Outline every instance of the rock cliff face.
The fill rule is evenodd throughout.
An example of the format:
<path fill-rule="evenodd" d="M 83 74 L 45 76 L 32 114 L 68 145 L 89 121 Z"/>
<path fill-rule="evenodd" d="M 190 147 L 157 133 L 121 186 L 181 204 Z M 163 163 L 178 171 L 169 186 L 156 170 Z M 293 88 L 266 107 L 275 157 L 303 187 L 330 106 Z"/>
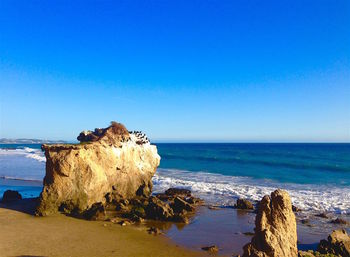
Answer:
<path fill-rule="evenodd" d="M 255 223 L 256 225 L 255 230 L 255 234 L 253 237 L 251 242 L 244 246 L 244 252 L 243 257 L 298 257 L 297 244 L 296 221 L 292 208 L 291 200 L 288 193 L 282 190 L 277 190 L 271 193 L 271 196 L 264 196 L 259 205 Z"/>
<path fill-rule="evenodd" d="M 40 203 L 37 209 L 37 215 L 48 215 L 61 210 L 68 212 L 82 213 L 91 207 L 94 203 L 104 203 L 113 199 L 130 198 L 137 196 L 149 196 L 152 190 L 152 183 L 151 179 L 155 172 L 160 162 L 160 156 L 158 155 L 156 146 L 150 144 L 147 138 L 139 132 L 129 133 L 123 125 L 112 121 L 112 125 L 105 129 L 97 129 L 93 132 L 89 131 L 85 131 L 80 134 L 78 138 L 81 142 L 80 144 L 73 144 L 41 145 L 46 157 L 46 175 L 44 179 L 44 187 L 40 197 Z"/>

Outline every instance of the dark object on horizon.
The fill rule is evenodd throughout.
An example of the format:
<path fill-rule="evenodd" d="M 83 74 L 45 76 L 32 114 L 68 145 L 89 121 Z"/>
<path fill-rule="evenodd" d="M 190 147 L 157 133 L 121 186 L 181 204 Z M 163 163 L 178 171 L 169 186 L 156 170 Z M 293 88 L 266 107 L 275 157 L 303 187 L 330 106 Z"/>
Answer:
<path fill-rule="evenodd" d="M 252 203 L 248 200 L 239 198 L 237 201 L 236 205 L 235 203 L 235 208 L 239 209 L 250 210 L 254 209 L 254 207 Z"/>
<path fill-rule="evenodd" d="M 22 198 L 21 194 L 17 191 L 11 190 L 6 190 L 3 195 L 2 202 L 7 203 L 5 202 L 10 202 L 18 200 L 21 200 Z"/>

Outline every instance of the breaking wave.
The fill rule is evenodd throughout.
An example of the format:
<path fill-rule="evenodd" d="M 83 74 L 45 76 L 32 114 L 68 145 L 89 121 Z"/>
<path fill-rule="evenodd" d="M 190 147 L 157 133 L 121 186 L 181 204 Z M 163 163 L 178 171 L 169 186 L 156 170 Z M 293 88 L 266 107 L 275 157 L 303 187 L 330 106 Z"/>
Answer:
<path fill-rule="evenodd" d="M 189 189 L 198 196 L 213 204 L 218 204 L 232 206 L 237 198 L 245 198 L 256 201 L 261 199 L 264 195 L 269 194 L 276 189 L 279 188 L 287 190 L 291 196 L 294 205 L 306 211 L 315 212 L 326 211 L 338 213 L 348 213 L 350 209 L 350 201 L 345 199 L 350 199 L 350 188 L 346 187 L 327 185 L 294 184 L 290 183 L 281 183 L 269 180 L 265 180 L 255 179 L 247 177 L 231 176 L 202 172 L 193 172 L 181 170 L 167 169 L 159 169 L 153 179 L 154 187 L 154 192 L 161 192 L 170 187 L 181 187 Z"/>
<path fill-rule="evenodd" d="M 0 156 L 3 155 L 13 155 L 24 156 L 24 157 L 36 160 L 40 162 L 46 162 L 46 157 L 45 157 L 43 152 L 39 149 L 35 149 L 27 147 L 22 147 L 24 148 L 10 149 L 0 149 Z"/>

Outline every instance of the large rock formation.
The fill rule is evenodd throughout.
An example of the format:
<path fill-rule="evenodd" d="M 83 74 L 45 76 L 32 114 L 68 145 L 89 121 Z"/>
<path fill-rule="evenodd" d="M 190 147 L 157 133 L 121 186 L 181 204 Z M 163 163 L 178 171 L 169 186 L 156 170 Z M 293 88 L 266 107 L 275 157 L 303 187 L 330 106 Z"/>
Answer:
<path fill-rule="evenodd" d="M 139 132 L 128 132 L 126 128 L 121 124 L 112 122 L 112 125 L 105 129 L 97 129 L 93 132 L 89 131 L 85 131 L 80 134 L 78 138 L 81 142 L 80 144 L 69 144 L 41 145 L 46 157 L 46 175 L 44 179 L 44 187 L 40 197 L 40 203 L 37 209 L 37 215 L 48 215 L 62 209 L 66 212 L 82 213 L 87 210 L 96 203 L 102 203 L 106 202 L 106 197 L 110 201 L 114 199 L 127 198 L 131 198 L 137 196 L 149 196 L 152 189 L 152 184 L 151 179 L 155 172 L 160 162 L 160 156 L 158 155 L 156 146 L 150 144 L 145 135 Z"/>
<path fill-rule="evenodd" d="M 298 257 L 297 244 L 296 221 L 292 208 L 291 200 L 288 193 L 282 190 L 276 190 L 269 195 L 264 196 L 259 205 L 255 223 L 256 225 L 255 230 L 255 234 L 253 237 L 251 242 L 244 246 L 244 252 L 243 257 Z"/>

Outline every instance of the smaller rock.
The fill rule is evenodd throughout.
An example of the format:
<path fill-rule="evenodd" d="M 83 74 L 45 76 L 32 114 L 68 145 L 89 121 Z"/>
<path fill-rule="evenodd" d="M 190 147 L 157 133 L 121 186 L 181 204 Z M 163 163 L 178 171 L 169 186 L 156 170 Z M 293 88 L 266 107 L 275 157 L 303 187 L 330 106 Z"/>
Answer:
<path fill-rule="evenodd" d="M 345 230 L 335 230 L 328 236 L 327 240 L 321 240 L 319 245 L 318 247 L 318 251 L 323 254 L 330 254 L 339 255 L 343 257 L 350 257 L 350 238 L 346 232 Z"/>
<path fill-rule="evenodd" d="M 211 245 L 213 246 L 208 246 L 200 248 L 202 249 L 202 250 L 214 253 L 214 252 L 218 252 L 219 250 L 219 248 L 215 245 Z"/>
<path fill-rule="evenodd" d="M 169 196 L 180 196 L 184 197 L 191 196 L 191 191 L 187 189 L 179 188 L 169 188 L 169 189 L 165 191 L 165 194 Z"/>
<path fill-rule="evenodd" d="M 349 224 L 347 223 L 349 222 L 341 218 L 337 218 L 331 221 L 331 223 L 335 224 L 340 224 L 345 225 Z"/>
<path fill-rule="evenodd" d="M 252 203 L 248 200 L 239 198 L 237 201 L 236 205 L 235 203 L 235 208 L 239 209 L 243 209 L 250 210 L 254 209 L 254 207 Z"/>
<path fill-rule="evenodd" d="M 10 202 L 18 200 L 21 200 L 22 198 L 21 194 L 17 191 L 11 190 L 6 190 L 3 195 L 2 202 L 7 203 L 5 202 Z"/>
<path fill-rule="evenodd" d="M 243 232 L 244 235 L 249 236 L 253 236 L 256 234 L 253 232 Z"/>

